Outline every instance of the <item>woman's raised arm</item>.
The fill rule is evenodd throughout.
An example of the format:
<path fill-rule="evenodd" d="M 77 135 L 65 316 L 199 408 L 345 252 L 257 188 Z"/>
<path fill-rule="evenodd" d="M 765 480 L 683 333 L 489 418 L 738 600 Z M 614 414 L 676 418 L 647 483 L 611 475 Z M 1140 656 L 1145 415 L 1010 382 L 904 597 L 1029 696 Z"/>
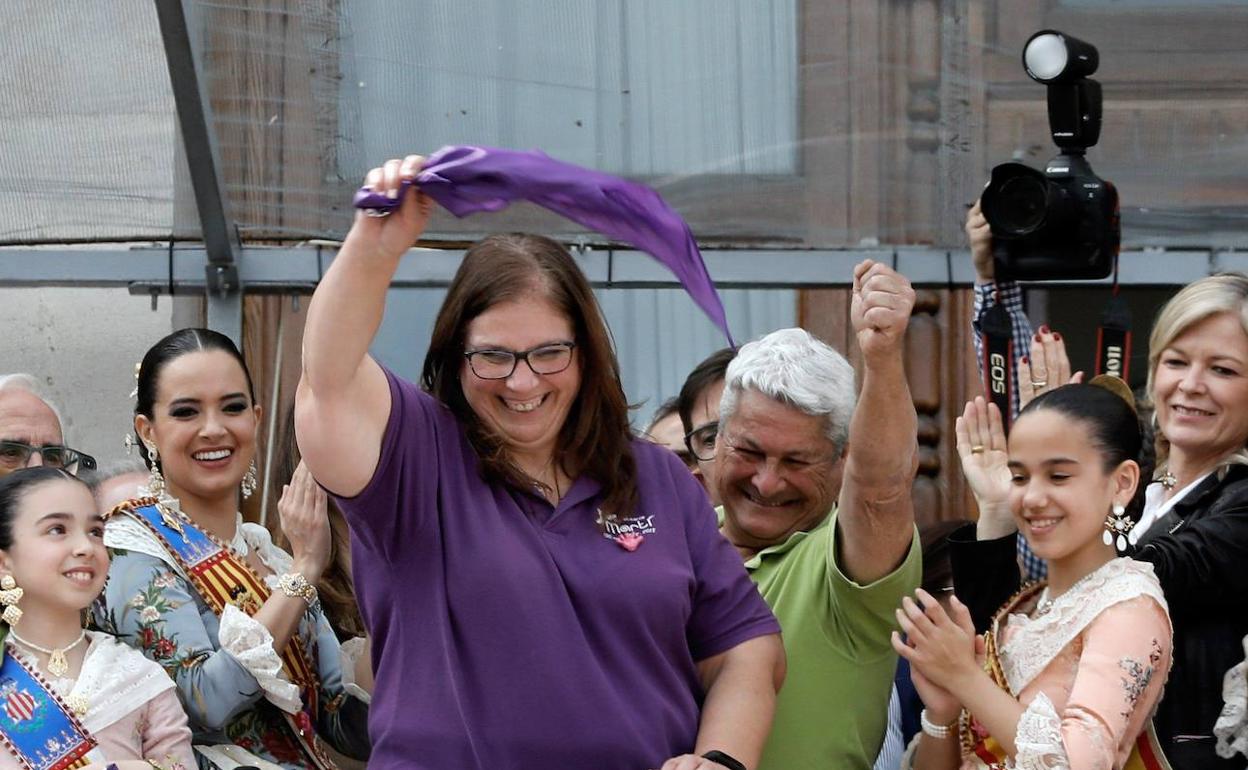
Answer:
<path fill-rule="evenodd" d="M 318 482 L 337 495 L 352 496 L 363 490 L 373 475 L 390 410 L 390 393 L 385 374 L 367 352 L 381 323 L 387 289 L 401 257 L 416 241 L 425 228 L 433 202 L 414 188 L 400 188 L 401 181 L 414 179 L 424 158 L 412 155 L 369 171 L 365 184 L 390 195 L 407 196 L 398 210 L 384 219 L 359 213 L 343 246 L 312 297 L 305 326 L 302 375 L 296 398 L 296 431 L 302 456 Z"/>

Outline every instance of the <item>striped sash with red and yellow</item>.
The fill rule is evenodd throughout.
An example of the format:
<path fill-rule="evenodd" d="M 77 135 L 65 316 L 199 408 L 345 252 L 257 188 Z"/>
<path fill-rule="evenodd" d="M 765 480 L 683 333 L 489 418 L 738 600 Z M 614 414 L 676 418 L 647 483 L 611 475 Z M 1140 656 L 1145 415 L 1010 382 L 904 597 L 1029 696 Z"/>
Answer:
<path fill-rule="evenodd" d="M 269 597 L 271 592 L 260 577 L 246 562 L 213 536 L 198 528 L 186 518 L 160 505 L 156 498 L 141 498 L 120 503 L 109 515 L 124 514 L 143 525 L 161 542 L 214 613 L 219 616 L 227 604 L 232 605 L 252 617 Z M 303 711 L 295 715 L 283 713 L 294 734 L 318 765 L 324 768 L 335 768 L 334 764 L 325 753 L 313 726 L 318 716 L 320 688 L 317 671 L 299 634 L 294 634 L 280 656 L 287 678 L 300 689 Z"/>

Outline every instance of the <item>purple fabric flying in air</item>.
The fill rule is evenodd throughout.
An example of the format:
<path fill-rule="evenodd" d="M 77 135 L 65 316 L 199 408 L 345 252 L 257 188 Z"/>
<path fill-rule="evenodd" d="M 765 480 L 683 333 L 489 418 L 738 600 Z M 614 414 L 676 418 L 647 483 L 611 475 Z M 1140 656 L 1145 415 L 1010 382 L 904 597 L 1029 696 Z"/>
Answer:
<path fill-rule="evenodd" d="M 688 225 L 653 189 L 637 183 L 553 159 L 540 151 L 525 151 L 469 146 L 445 146 L 430 156 L 416 179 L 419 188 L 456 216 L 461 218 L 479 211 L 499 211 L 518 199 L 529 201 L 612 238 L 650 254 L 675 275 L 691 298 L 724 333 L 730 343 L 734 345 L 722 304 Z M 355 206 L 387 213 L 403 199 L 391 200 L 384 195 L 363 188 L 355 196 Z"/>

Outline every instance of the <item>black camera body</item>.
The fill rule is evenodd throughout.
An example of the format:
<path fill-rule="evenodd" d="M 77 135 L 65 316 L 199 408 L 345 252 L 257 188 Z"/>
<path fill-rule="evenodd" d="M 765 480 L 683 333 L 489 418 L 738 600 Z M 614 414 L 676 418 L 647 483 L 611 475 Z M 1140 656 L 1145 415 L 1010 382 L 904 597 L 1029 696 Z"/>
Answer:
<path fill-rule="evenodd" d="M 1089 78 L 1099 64 L 1099 56 L 1094 46 L 1054 30 L 1044 30 L 1033 35 L 1024 48 L 1022 64 L 1030 77 L 1047 86 L 1047 104 L 1051 135 L 1061 152 L 1040 172 L 1016 161 L 995 166 L 981 199 L 982 211 L 992 231 L 995 276 L 1003 280 L 1059 280 L 1104 278 L 1113 271 L 1121 240 L 1118 195 L 1114 185 L 1096 175 L 1085 158 L 1085 150 L 1098 142 L 1101 126 L 1102 104 L 1100 84 Z"/>
<path fill-rule="evenodd" d="M 981 201 L 982 210 L 992 230 L 995 275 L 1002 280 L 1099 279 L 1111 274 L 1120 245 L 1119 196 L 1113 184 L 1096 176 L 1082 154 L 1061 154 L 1050 160 L 1043 173 L 1021 163 L 1008 163 L 995 166 Z"/>

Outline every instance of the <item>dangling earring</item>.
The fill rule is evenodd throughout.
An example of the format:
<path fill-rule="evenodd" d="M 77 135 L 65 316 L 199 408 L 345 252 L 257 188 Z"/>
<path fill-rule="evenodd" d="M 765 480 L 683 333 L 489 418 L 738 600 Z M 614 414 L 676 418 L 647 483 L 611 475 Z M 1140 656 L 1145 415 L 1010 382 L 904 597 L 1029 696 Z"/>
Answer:
<path fill-rule="evenodd" d="M 1135 522 L 1125 514 L 1125 507 L 1119 503 L 1114 503 L 1111 510 L 1111 514 L 1105 519 L 1104 530 L 1102 539 L 1105 545 L 1114 545 L 1117 553 L 1121 555 L 1127 551 L 1127 536 L 1134 527 Z"/>
<path fill-rule="evenodd" d="M 241 494 L 244 499 L 248 499 L 255 491 L 257 487 L 257 471 L 254 459 L 253 459 L 241 483 Z"/>
<path fill-rule="evenodd" d="M 0 615 L 0 619 L 11 627 L 16 626 L 23 615 L 23 611 L 16 606 L 24 594 L 24 590 L 17 586 L 15 579 L 10 575 L 4 575 L 0 580 L 0 600 L 0 604 L 4 605 L 5 609 Z"/>
<path fill-rule="evenodd" d="M 144 441 L 147 452 L 150 465 L 150 470 L 148 484 L 148 490 L 151 495 L 155 497 L 160 498 L 165 495 L 165 481 L 158 465 L 159 457 L 158 451 L 155 445 Z"/>

